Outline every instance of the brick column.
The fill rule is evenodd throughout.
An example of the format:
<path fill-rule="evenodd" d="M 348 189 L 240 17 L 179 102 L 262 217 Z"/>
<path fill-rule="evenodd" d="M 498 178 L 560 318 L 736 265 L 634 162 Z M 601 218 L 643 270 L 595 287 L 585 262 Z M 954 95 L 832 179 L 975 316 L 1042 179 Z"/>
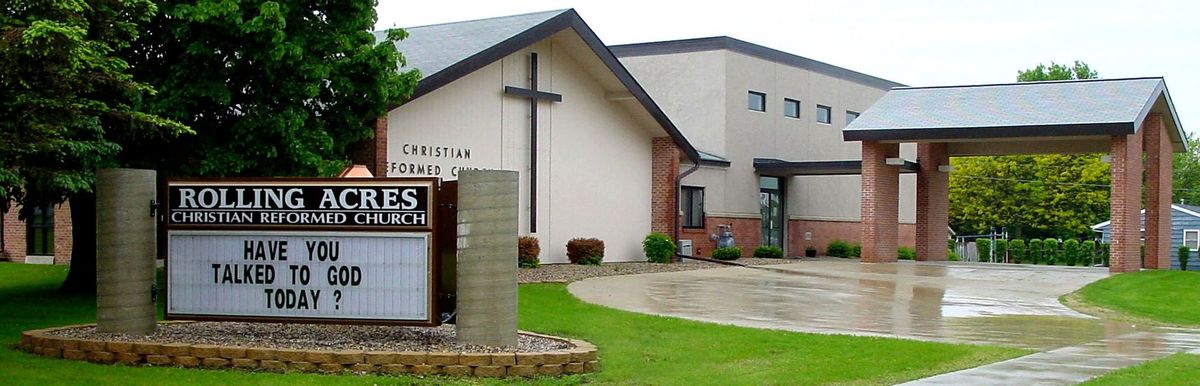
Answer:
<path fill-rule="evenodd" d="M 10 203 L 8 211 L 3 214 L 3 230 L 4 244 L 3 255 L 7 257 L 9 261 L 20 262 L 24 262 L 26 254 L 26 222 L 19 219 L 19 211 L 20 207 L 14 203 Z"/>
<path fill-rule="evenodd" d="M 928 261 L 947 261 L 948 217 L 949 202 L 948 197 L 949 174 L 938 170 L 938 165 L 948 165 L 947 145 L 943 143 L 920 143 L 917 148 L 919 168 L 917 176 L 916 199 L 916 240 L 917 260 Z"/>
<path fill-rule="evenodd" d="M 673 234 L 678 222 L 678 213 L 677 190 L 675 184 L 675 179 L 679 173 L 679 150 L 670 137 L 657 137 L 652 139 L 652 152 L 651 221 L 651 231 L 660 232 L 669 236 Z"/>
<path fill-rule="evenodd" d="M 862 262 L 895 262 L 897 258 L 898 226 L 898 201 L 899 167 L 886 165 L 886 158 L 899 156 L 899 144 L 887 144 L 874 141 L 862 141 L 862 175 L 861 218 Z"/>
<path fill-rule="evenodd" d="M 352 163 L 365 166 L 376 177 L 387 177 L 387 147 L 388 117 L 385 115 L 375 119 L 373 126 L 374 134 L 374 138 L 361 141 L 350 145 L 347 149 Z"/>
<path fill-rule="evenodd" d="M 73 244 L 71 210 L 69 201 L 65 201 L 54 208 L 54 257 L 54 264 L 69 264 L 71 260 Z"/>
<path fill-rule="evenodd" d="M 1145 254 L 1145 267 L 1151 269 L 1170 269 L 1173 252 L 1171 246 L 1172 227 L 1171 216 L 1173 159 L 1172 146 L 1161 117 L 1160 113 L 1150 113 L 1142 123 L 1143 145 L 1146 155 L 1145 161 L 1146 175 Z"/>
<path fill-rule="evenodd" d="M 1110 215 L 1111 244 L 1110 273 L 1137 271 L 1141 267 L 1140 252 L 1140 223 L 1142 162 L 1142 137 L 1141 132 L 1129 135 L 1113 135 L 1111 142 L 1111 176 Z"/>

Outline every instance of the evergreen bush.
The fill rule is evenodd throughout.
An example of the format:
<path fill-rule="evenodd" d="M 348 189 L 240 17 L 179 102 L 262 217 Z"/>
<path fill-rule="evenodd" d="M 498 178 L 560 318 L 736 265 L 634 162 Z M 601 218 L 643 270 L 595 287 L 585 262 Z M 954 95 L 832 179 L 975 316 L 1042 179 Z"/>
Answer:
<path fill-rule="evenodd" d="M 981 239 L 976 239 L 976 246 L 978 254 L 978 261 L 989 261 L 990 257 L 991 245 L 991 239 Z"/>
<path fill-rule="evenodd" d="M 568 258 L 571 263 L 583 265 L 598 265 L 602 262 L 604 254 L 604 241 L 594 238 L 575 238 L 568 241 L 566 246 Z"/>
<path fill-rule="evenodd" d="M 1095 240 L 1086 240 L 1081 243 L 1081 265 L 1086 266 L 1092 266 L 1096 260 L 1097 252 L 1096 248 L 1097 246 Z"/>
<path fill-rule="evenodd" d="M 712 258 L 720 260 L 735 260 L 741 257 L 742 253 L 741 249 L 737 247 L 723 247 L 714 249 L 712 253 Z"/>
<path fill-rule="evenodd" d="M 670 263 L 676 249 L 674 244 L 668 236 L 662 233 L 656 232 L 652 232 L 646 236 L 643 242 L 643 250 L 648 262 L 657 263 Z"/>
<path fill-rule="evenodd" d="M 840 240 L 834 240 L 829 243 L 827 247 L 826 255 L 828 256 L 845 258 L 851 256 L 851 247 L 850 243 Z"/>
<path fill-rule="evenodd" d="M 897 250 L 898 259 L 903 260 L 915 260 L 916 256 L 916 250 L 913 248 L 903 246 L 899 246 Z"/>
<path fill-rule="evenodd" d="M 1111 244 L 1107 243 L 1101 244 L 1102 248 L 1100 248 L 1100 254 L 1102 262 L 1104 267 L 1110 267 L 1111 248 Z"/>
<path fill-rule="evenodd" d="M 1044 255 L 1044 259 L 1047 265 L 1055 265 L 1062 262 L 1061 253 L 1059 247 L 1059 243 L 1058 239 L 1048 238 L 1043 241 Z"/>
<path fill-rule="evenodd" d="M 1028 241 L 1028 254 L 1027 252 L 1028 259 L 1031 264 L 1038 264 L 1042 263 L 1043 259 L 1043 241 L 1039 239 L 1032 239 Z"/>
<path fill-rule="evenodd" d="M 862 248 L 861 244 L 856 243 L 852 243 L 850 249 L 850 257 L 858 258 L 861 257 Z"/>
<path fill-rule="evenodd" d="M 1063 242 L 1062 249 L 1063 262 L 1068 266 L 1074 266 L 1079 261 L 1080 247 L 1079 241 L 1074 239 L 1068 239 Z"/>
<path fill-rule="evenodd" d="M 1181 245 L 1178 249 L 1178 258 L 1179 262 L 1180 270 L 1186 271 L 1188 261 L 1191 255 L 1191 249 L 1185 245 Z"/>
<path fill-rule="evenodd" d="M 993 247 L 994 251 L 994 262 L 1005 262 L 1008 250 L 1008 241 L 1004 239 L 995 240 Z"/>
<path fill-rule="evenodd" d="M 760 246 L 753 251 L 753 256 L 759 258 L 782 258 L 784 254 L 783 250 L 779 247 L 775 246 Z"/>
<path fill-rule="evenodd" d="M 1018 264 L 1027 263 L 1027 248 L 1024 240 L 1020 239 L 1010 241 L 1009 246 L 1009 253 L 1012 263 Z"/>
<path fill-rule="evenodd" d="M 947 255 L 948 257 L 948 261 L 961 261 L 961 259 L 953 248 L 949 248 L 948 251 Z"/>
<path fill-rule="evenodd" d="M 518 239 L 518 266 L 521 268 L 538 268 L 540 265 L 539 254 L 540 256 L 540 248 L 538 239 L 536 237 L 528 236 L 520 236 Z"/>

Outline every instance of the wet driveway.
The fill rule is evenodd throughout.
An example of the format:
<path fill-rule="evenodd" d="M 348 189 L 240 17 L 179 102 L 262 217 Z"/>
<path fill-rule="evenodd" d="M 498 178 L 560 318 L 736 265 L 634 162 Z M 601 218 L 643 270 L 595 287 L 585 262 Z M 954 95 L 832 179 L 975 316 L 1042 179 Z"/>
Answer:
<path fill-rule="evenodd" d="M 822 259 L 758 268 L 733 268 L 595 278 L 570 284 L 569 291 L 584 301 L 626 310 L 727 324 L 795 331 L 897 337 L 944 342 L 989 344 L 1035 349 L 1038 354 L 923 380 L 927 383 L 972 384 L 1070 384 L 1122 367 L 1175 352 L 1200 350 L 1200 336 L 1189 330 L 1151 329 L 1082 315 L 1060 304 L 1057 298 L 1108 275 L 1107 268 L 1030 266 L 998 264 L 902 262 L 891 264 L 860 264 L 857 260 Z"/>

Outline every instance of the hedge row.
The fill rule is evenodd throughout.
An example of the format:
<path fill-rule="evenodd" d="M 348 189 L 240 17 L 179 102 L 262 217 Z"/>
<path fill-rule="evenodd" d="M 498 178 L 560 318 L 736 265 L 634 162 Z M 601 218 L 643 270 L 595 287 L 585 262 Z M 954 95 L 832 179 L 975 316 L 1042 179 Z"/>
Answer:
<path fill-rule="evenodd" d="M 1097 243 L 1092 240 L 1081 241 L 1070 239 L 1060 242 L 1054 238 L 1025 240 L 1018 239 L 1010 240 L 997 239 L 993 245 L 991 239 L 982 239 L 976 240 L 977 250 L 981 261 L 988 261 L 991 253 L 994 253 L 996 261 L 1007 261 L 1020 264 L 1033 264 L 1079 266 L 1091 266 L 1099 264 L 1108 266 L 1109 244 Z"/>

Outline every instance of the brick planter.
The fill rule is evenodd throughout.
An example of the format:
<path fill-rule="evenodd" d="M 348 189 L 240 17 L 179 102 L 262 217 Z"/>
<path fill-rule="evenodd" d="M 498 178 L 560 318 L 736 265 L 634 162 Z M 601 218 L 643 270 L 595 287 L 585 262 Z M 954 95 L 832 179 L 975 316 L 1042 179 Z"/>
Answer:
<path fill-rule="evenodd" d="M 547 352 L 491 353 L 365 351 L 353 350 L 307 350 L 222 346 L 195 344 L 105 341 L 55 336 L 49 334 L 57 330 L 91 326 L 87 325 L 70 326 L 26 331 L 22 333 L 18 347 L 25 351 L 42 356 L 109 364 L 168 366 L 223 369 L 228 368 L 280 372 L 301 372 L 379 374 L 426 374 L 456 376 L 495 377 L 523 377 L 588 373 L 598 371 L 597 350 L 592 344 L 582 341 L 526 332 L 521 334 L 563 341 L 572 347 L 567 349 Z"/>

